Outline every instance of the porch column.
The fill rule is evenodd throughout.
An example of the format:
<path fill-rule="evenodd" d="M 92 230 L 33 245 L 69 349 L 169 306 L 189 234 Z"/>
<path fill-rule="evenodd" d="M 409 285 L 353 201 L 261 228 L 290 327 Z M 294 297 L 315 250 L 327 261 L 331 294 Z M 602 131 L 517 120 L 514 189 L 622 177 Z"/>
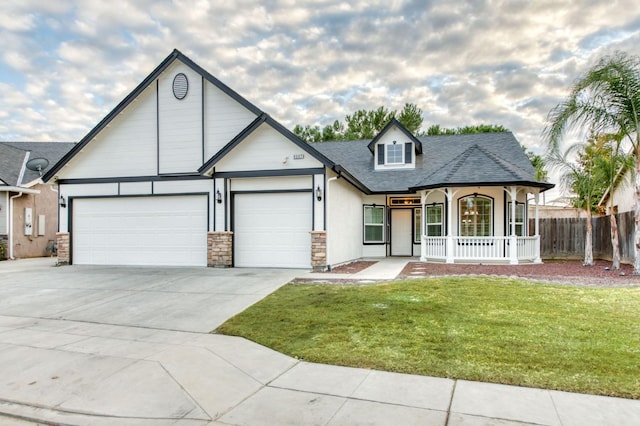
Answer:
<path fill-rule="evenodd" d="M 509 237 L 510 245 L 510 259 L 509 263 L 513 265 L 517 265 L 518 263 L 517 247 L 516 224 L 516 206 L 517 188 L 513 186 L 509 188 L 509 196 L 511 200 L 511 214 L 510 239 Z"/>
<path fill-rule="evenodd" d="M 452 232 L 453 227 L 452 220 L 453 208 L 452 210 L 453 192 L 451 188 L 447 188 L 445 193 L 447 200 L 447 240 L 446 263 L 450 264 L 454 263 L 454 244 Z"/>
<path fill-rule="evenodd" d="M 535 246 L 535 256 L 534 263 L 542 263 L 541 256 L 541 252 L 540 248 L 541 240 L 539 230 L 539 191 L 535 191 L 535 234 L 536 239 Z"/>
<path fill-rule="evenodd" d="M 421 254 L 420 261 L 425 262 L 427 257 L 427 253 L 425 235 L 426 231 L 424 225 L 426 223 L 425 216 L 425 207 L 427 195 L 425 190 L 420 193 L 421 197 L 421 222 L 420 226 L 421 232 L 420 238 L 421 244 Z"/>

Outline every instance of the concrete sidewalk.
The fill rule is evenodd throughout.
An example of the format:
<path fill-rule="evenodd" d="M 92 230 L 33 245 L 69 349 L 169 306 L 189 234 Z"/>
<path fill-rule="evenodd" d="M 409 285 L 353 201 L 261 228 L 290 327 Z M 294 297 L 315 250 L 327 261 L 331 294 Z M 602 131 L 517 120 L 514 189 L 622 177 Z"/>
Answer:
<path fill-rule="evenodd" d="M 385 281 L 395 279 L 409 262 L 420 260 L 416 257 L 390 257 L 382 259 L 375 258 L 376 263 L 363 270 L 353 274 L 329 273 L 323 272 L 321 273 L 313 272 L 301 274 L 298 277 L 307 279 L 330 280 L 352 279 L 356 281 Z"/>
<path fill-rule="evenodd" d="M 564 425 L 640 425 L 640 401 L 402 374 L 308 363 L 291 358 L 241 338 L 215 335 L 85 323 L 72 321 L 30 319 L 0 316 L 0 363 L 3 367 L 0 385 L 0 413 L 49 424 L 96 425 L 389 425 Z"/>
<path fill-rule="evenodd" d="M 445 425 L 640 425 L 640 401 L 474 382 L 314 364 L 292 358 L 241 338 L 208 334 L 204 331 L 274 290 L 299 272 L 245 270 L 70 267 L 52 268 L 49 262 L 0 263 L 0 424 L 8 424 L 121 425 Z M 410 258 L 380 262 L 379 272 L 386 269 L 389 276 Z M 371 270 L 359 276 L 372 277 Z"/>

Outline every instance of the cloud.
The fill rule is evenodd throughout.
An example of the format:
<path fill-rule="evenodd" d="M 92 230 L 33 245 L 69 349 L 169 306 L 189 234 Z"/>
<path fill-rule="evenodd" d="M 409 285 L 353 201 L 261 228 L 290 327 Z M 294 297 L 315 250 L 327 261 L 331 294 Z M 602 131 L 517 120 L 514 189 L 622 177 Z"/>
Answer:
<path fill-rule="evenodd" d="M 523 144 L 539 150 L 543 144 L 541 137 L 548 111 L 566 96 L 570 84 L 601 56 L 619 49 L 640 55 L 640 19 L 632 13 L 620 14 L 620 10 L 635 11 L 635 1 L 606 2 L 591 0 L 564 3 L 503 0 L 448 2 L 441 0 L 417 1 L 364 1 L 240 0 L 236 2 L 130 0 L 63 2 L 28 0 L 8 3 L 0 20 L 0 36 L 5 47 L 0 57 L 0 109 L 3 113 L 0 139 L 38 139 L 79 140 L 176 47 L 222 81 L 291 129 L 296 123 L 326 125 L 358 109 L 382 106 L 398 110 L 407 102 L 417 104 L 424 112 L 425 126 L 438 123 L 447 128 L 482 123 L 500 124 L 512 130 Z"/>

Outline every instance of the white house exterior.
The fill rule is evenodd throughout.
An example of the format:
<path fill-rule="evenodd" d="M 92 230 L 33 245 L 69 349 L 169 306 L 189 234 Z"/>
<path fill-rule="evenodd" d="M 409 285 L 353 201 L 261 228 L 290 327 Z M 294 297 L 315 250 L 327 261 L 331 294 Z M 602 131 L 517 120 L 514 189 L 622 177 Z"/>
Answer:
<path fill-rule="evenodd" d="M 446 139 L 414 137 L 394 120 L 372 141 L 308 144 L 176 50 L 43 177 L 57 185 L 65 203 L 60 209 L 58 244 L 60 263 L 87 264 L 323 268 L 360 258 L 375 256 L 419 256 L 424 260 L 453 261 L 539 261 L 538 235 L 526 236 L 526 197 L 553 186 L 545 182 L 535 182 L 532 167 L 511 133 L 450 137 L 441 154 L 438 147 Z M 507 224 L 507 216 L 518 219 Z"/>

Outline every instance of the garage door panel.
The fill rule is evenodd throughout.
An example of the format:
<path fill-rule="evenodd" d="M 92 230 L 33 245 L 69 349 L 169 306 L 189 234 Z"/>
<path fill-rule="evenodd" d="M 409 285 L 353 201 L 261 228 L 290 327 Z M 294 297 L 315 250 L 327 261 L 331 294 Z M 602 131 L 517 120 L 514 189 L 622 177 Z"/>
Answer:
<path fill-rule="evenodd" d="M 73 211 L 73 263 L 78 264 L 145 265 L 206 266 L 207 201 L 205 196 L 158 196 L 154 197 L 135 197 L 82 199 L 74 200 Z"/>
<path fill-rule="evenodd" d="M 310 193 L 262 193 L 260 194 L 235 194 L 234 201 L 234 265 L 241 267 L 277 267 L 310 268 L 311 242 L 310 232 L 312 228 L 312 198 Z"/>

